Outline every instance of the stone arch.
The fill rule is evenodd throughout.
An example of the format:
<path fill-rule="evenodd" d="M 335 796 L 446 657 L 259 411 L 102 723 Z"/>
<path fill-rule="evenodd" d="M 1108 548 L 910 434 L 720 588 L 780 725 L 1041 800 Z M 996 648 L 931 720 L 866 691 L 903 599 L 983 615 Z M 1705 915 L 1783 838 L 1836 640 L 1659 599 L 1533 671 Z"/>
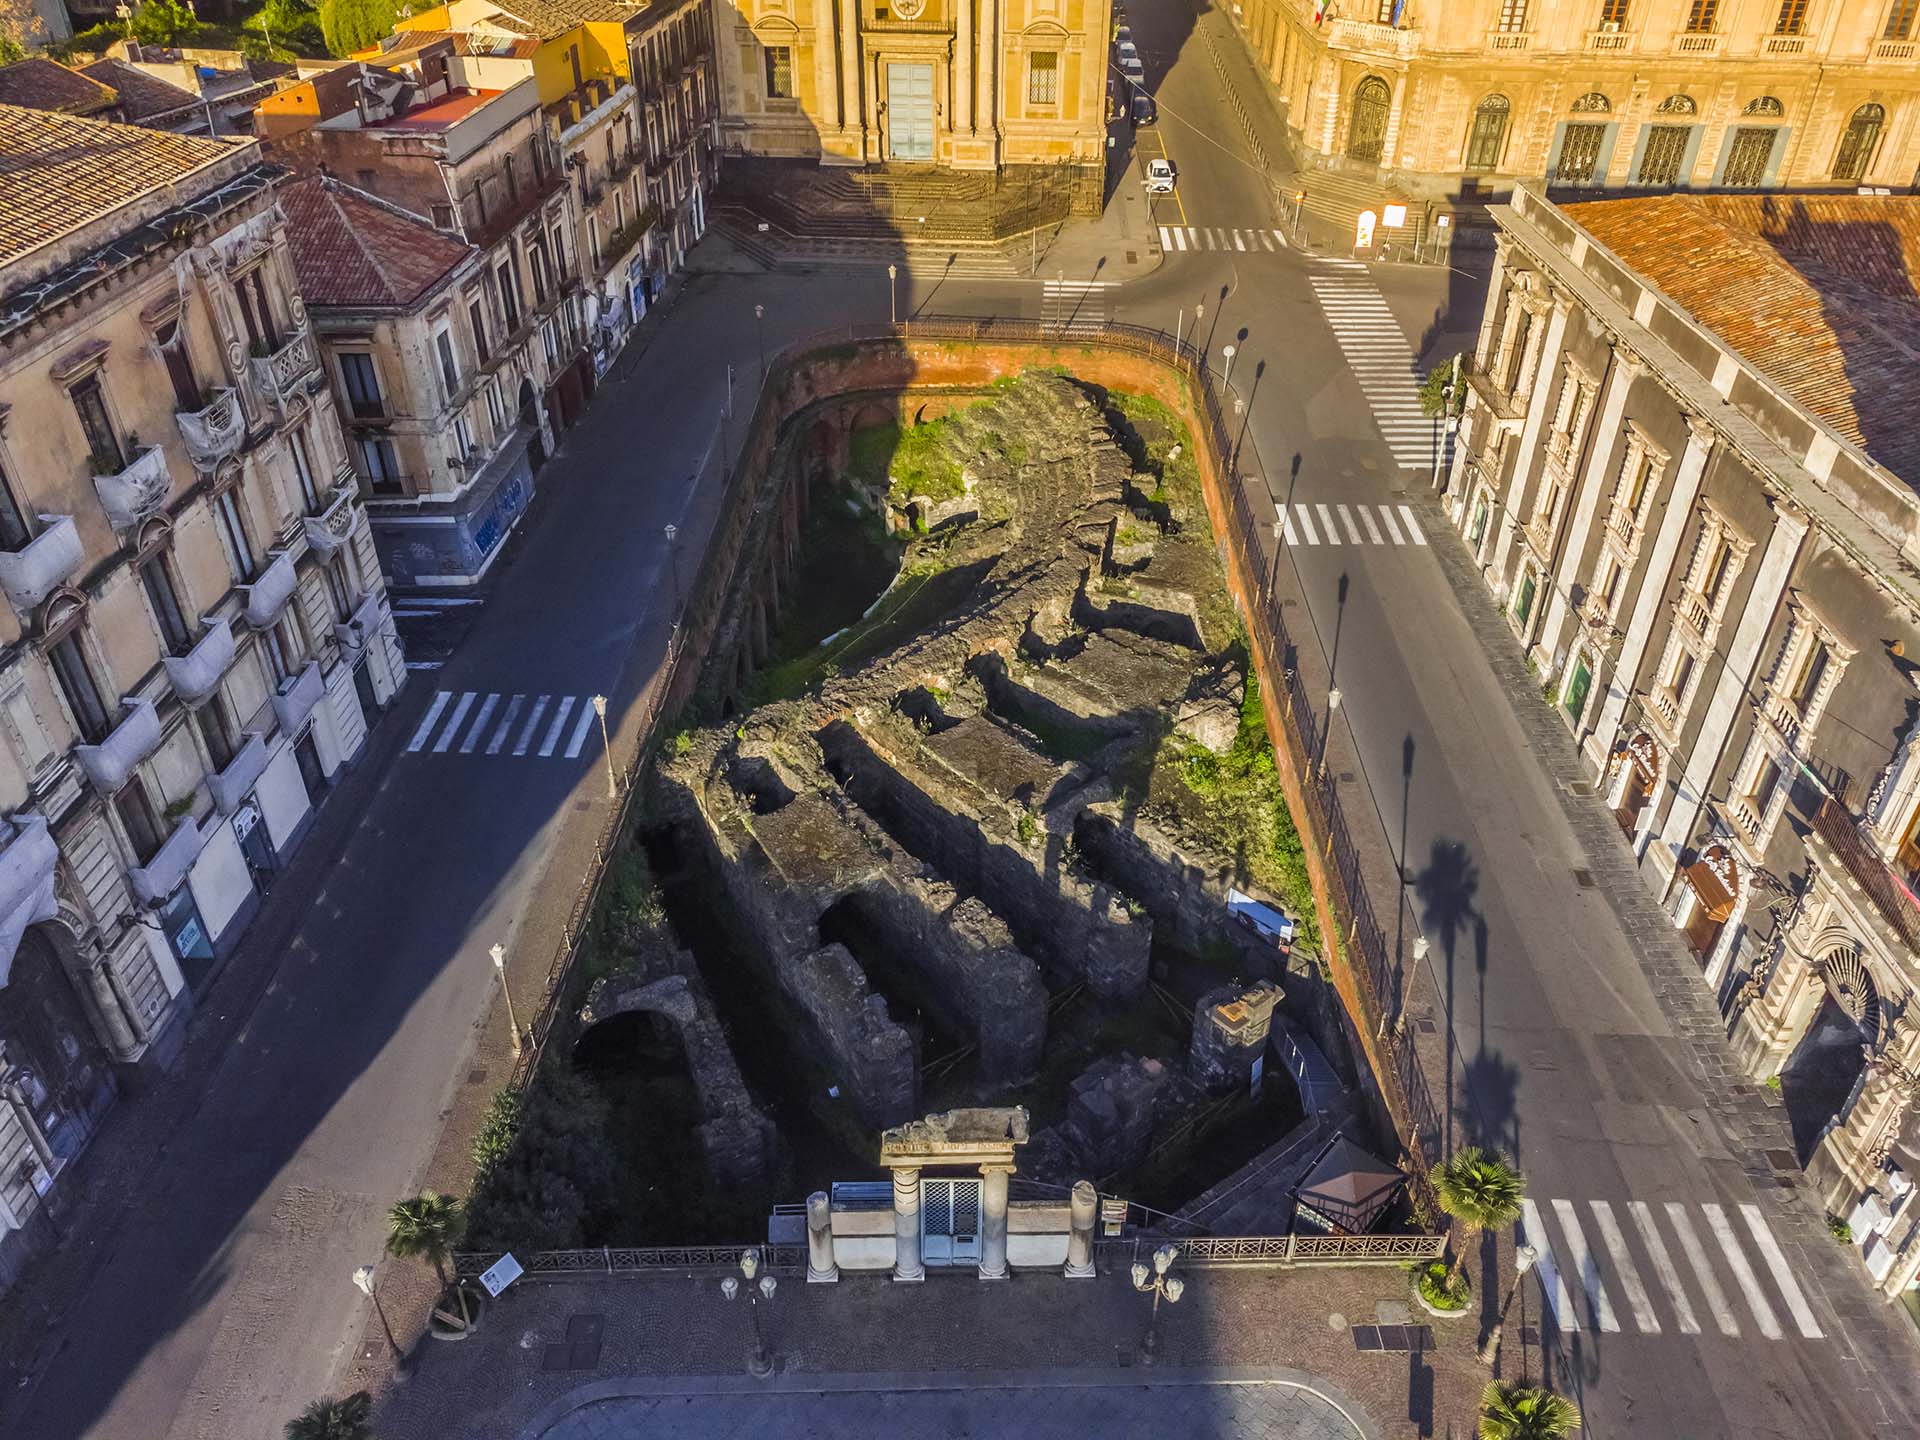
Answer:
<path fill-rule="evenodd" d="M 1347 147 L 1348 158 L 1365 163 L 1378 164 L 1383 159 L 1386 133 L 1391 109 L 1391 87 L 1382 76 L 1368 74 L 1354 89 Z"/>
<path fill-rule="evenodd" d="M 29 925 L 8 960 L 0 1000 L 0 1089 L 28 1138 L 38 1172 L 51 1176 L 83 1149 L 117 1095 L 110 1052 L 99 1034 L 100 1023 L 81 977 L 87 968 L 71 929 L 49 918 Z"/>
<path fill-rule="evenodd" d="M 1780 118 L 1784 116 L 1784 105 L 1776 96 L 1762 95 L 1751 99 L 1744 108 L 1743 114 L 1756 117 Z"/>
<path fill-rule="evenodd" d="M 1858 1026 L 1867 1044 L 1877 1046 L 1885 1036 L 1886 1026 L 1878 987 L 1858 947 L 1849 942 L 1845 946 L 1831 950 L 1816 963 L 1817 972 L 1836 1006 Z"/>
<path fill-rule="evenodd" d="M 1698 110 L 1697 104 L 1691 96 L 1681 93 L 1668 96 L 1655 107 L 1655 113 L 1661 115 L 1696 115 Z"/>
<path fill-rule="evenodd" d="M 1609 97 L 1602 92 L 1590 91 L 1575 99 L 1569 108 L 1573 114 L 1604 114 L 1611 113 L 1612 107 Z"/>

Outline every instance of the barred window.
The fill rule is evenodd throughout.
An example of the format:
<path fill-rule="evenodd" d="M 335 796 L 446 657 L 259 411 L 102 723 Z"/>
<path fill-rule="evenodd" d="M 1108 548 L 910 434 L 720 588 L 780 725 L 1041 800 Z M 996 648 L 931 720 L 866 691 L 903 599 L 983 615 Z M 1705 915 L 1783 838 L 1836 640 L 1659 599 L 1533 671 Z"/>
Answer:
<path fill-rule="evenodd" d="M 1527 16 L 1528 0 L 1502 0 L 1497 28 L 1503 32 L 1516 32 L 1524 30 Z"/>
<path fill-rule="evenodd" d="M 794 98 L 791 46 L 768 46 L 764 53 L 767 98 L 784 99 Z"/>
<path fill-rule="evenodd" d="M 1035 52 L 1029 56 L 1029 74 L 1028 97 L 1031 104 L 1050 105 L 1058 102 L 1058 56 L 1056 52 Z"/>
<path fill-rule="evenodd" d="M 1808 4 L 1808 0 L 1782 0 L 1781 6 L 1774 33 L 1784 35 L 1798 35 L 1803 31 Z"/>

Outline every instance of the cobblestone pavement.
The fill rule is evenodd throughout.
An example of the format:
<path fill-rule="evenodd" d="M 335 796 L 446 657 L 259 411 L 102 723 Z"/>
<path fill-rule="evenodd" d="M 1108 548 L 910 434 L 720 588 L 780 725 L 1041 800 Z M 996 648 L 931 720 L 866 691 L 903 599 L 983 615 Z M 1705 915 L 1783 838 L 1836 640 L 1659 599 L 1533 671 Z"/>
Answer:
<path fill-rule="evenodd" d="M 1185 1371 L 1143 1384 L 1135 1376 L 1104 1381 L 1083 1375 L 1058 1385 L 999 1384 L 981 1389 L 958 1377 L 902 1376 L 905 1386 L 893 1389 L 885 1377 L 864 1377 L 862 1389 L 821 1393 L 648 1394 L 589 1400 L 548 1427 L 527 1433 L 525 1440 L 636 1440 L 643 1436 L 695 1440 L 775 1435 L 787 1440 L 818 1440 L 857 1435 L 884 1435 L 906 1440 L 992 1440 L 1064 1440 L 1092 1435 L 1111 1437 L 1272 1440 L 1364 1440 L 1378 1432 L 1349 1418 L 1342 1406 L 1297 1378 L 1221 1380 Z"/>

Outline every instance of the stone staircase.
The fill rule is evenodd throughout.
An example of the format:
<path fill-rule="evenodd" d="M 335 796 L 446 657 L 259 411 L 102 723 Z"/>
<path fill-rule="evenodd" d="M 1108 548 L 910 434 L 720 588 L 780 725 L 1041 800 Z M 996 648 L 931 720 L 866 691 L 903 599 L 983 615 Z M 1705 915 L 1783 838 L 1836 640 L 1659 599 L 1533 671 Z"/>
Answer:
<path fill-rule="evenodd" d="M 1387 238 L 1377 229 L 1375 239 L 1389 238 L 1394 245 L 1404 245 L 1409 257 L 1417 243 L 1424 246 L 1434 213 L 1432 205 L 1409 199 L 1375 177 L 1333 169 L 1302 170 L 1295 178 L 1297 190 L 1304 190 L 1303 214 L 1321 223 L 1314 228 L 1331 241 L 1331 248 L 1344 250 L 1352 248 L 1358 218 L 1363 211 L 1371 210 L 1380 218 L 1388 204 L 1405 204 L 1409 210 L 1407 227 Z"/>

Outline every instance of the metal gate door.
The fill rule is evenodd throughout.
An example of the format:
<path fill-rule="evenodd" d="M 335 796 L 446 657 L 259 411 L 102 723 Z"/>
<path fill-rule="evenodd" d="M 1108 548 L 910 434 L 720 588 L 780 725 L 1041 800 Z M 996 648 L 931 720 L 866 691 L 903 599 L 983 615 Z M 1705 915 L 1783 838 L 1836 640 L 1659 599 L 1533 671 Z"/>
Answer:
<path fill-rule="evenodd" d="M 982 1180 L 975 1179 L 922 1179 L 922 1250 L 924 1263 L 929 1266 L 951 1266 L 977 1263 L 980 1255 L 979 1217 Z"/>
<path fill-rule="evenodd" d="M 912 162 L 930 162 L 934 156 L 934 118 L 933 69 L 932 65 L 888 63 L 888 138 L 890 159 Z"/>
<path fill-rule="evenodd" d="M 1730 188 L 1753 188 L 1763 185 L 1775 143 L 1776 129 L 1761 127 L 1745 127 L 1734 132 L 1722 174 L 1722 184 Z"/>

